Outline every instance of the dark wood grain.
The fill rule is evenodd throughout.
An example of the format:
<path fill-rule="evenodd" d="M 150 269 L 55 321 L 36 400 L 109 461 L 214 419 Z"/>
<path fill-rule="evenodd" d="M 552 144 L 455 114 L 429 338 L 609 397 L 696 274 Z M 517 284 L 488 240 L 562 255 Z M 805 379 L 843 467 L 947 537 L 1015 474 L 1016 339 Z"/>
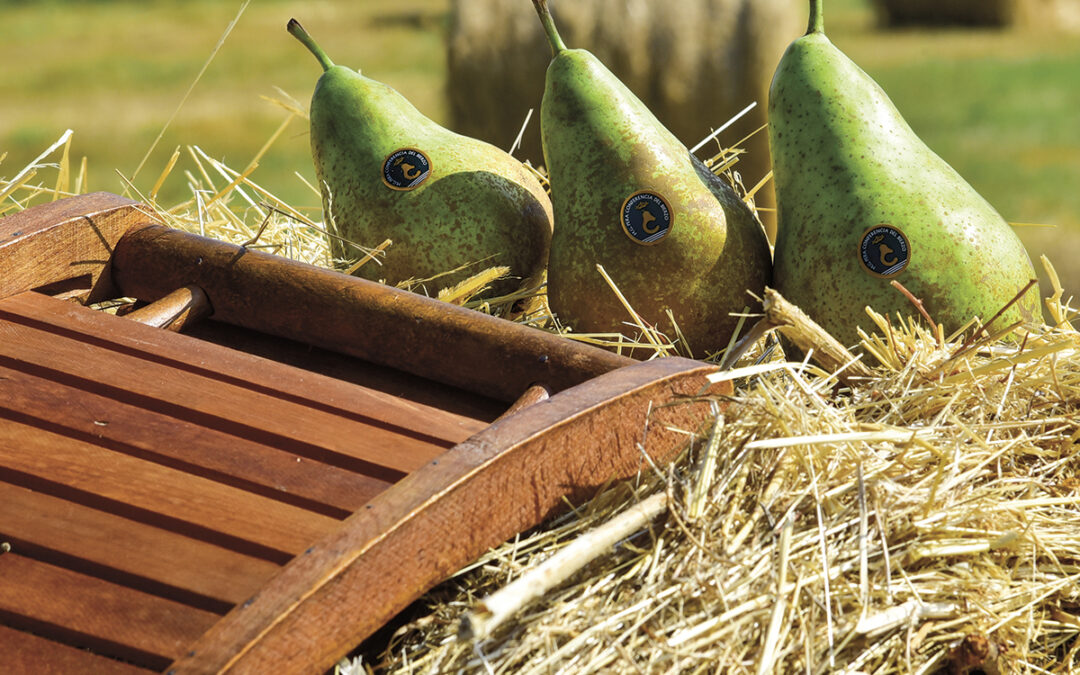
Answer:
<path fill-rule="evenodd" d="M 185 333 L 202 340 L 313 372 L 380 392 L 402 401 L 416 403 L 464 418 L 479 431 L 503 413 L 508 406 L 505 402 L 416 375 L 294 340 L 270 335 L 239 326 L 211 320 L 197 324 Z"/>
<path fill-rule="evenodd" d="M 323 462 L 357 466 L 356 470 L 387 480 L 396 480 L 444 451 L 446 446 L 412 434 L 403 434 L 369 417 L 339 415 L 320 406 L 304 405 L 269 391 L 257 390 L 244 382 L 226 381 L 212 368 L 177 368 L 163 362 L 157 349 L 136 353 L 111 348 L 114 343 L 92 343 L 23 322 L 3 312 L 5 304 L 0 301 L 0 359 L 13 368 L 22 369 L 189 422 L 243 436 Z M 200 342 L 187 341 L 184 364 L 195 364 L 206 357 Z M 155 346 L 170 333 L 154 330 Z"/>
<path fill-rule="evenodd" d="M 663 359 L 616 371 L 532 405 L 494 425 L 412 475 L 356 513 L 337 530 L 286 566 L 250 603 L 234 609 L 168 670 L 172 673 L 228 672 L 232 673 L 313 672 L 324 669 L 427 589 L 490 547 L 556 513 L 567 499 L 580 502 L 609 480 L 626 477 L 649 465 L 642 451 L 658 462 L 669 460 L 684 444 L 688 435 L 710 416 L 709 404 L 681 399 L 705 391 L 711 366 L 681 359 Z"/>
<path fill-rule="evenodd" d="M 26 293 L 0 301 L 0 319 L 23 322 L 38 329 L 68 336 L 75 340 L 99 345 L 108 350 L 229 384 L 236 387 L 360 422 L 376 423 L 449 447 L 486 427 L 487 421 L 445 411 L 435 405 L 404 400 L 391 394 L 263 359 L 253 358 L 230 349 L 202 341 L 193 341 L 182 335 L 170 335 L 136 323 L 33 293 Z"/>
<path fill-rule="evenodd" d="M 44 563 L 13 553 L 0 555 L 0 577 L 6 581 L 0 584 L 0 615 L 10 627 L 30 629 L 44 637 L 58 637 L 69 643 L 93 649 L 98 653 L 128 660 L 144 667 L 159 669 L 182 654 L 186 646 L 218 620 L 218 615 Z"/>
<path fill-rule="evenodd" d="M 38 376 L 0 365 L 0 417 L 15 417 L 29 424 L 51 429 L 64 436 L 98 444 L 111 450 L 180 470 L 290 504 L 343 519 L 393 483 L 364 474 L 316 461 L 250 439 L 192 423 L 186 423 L 174 417 Z"/>
<path fill-rule="evenodd" d="M 247 599 L 279 569 L 277 565 L 113 514 L 0 481 L 0 503 L 4 503 L 4 514 L 0 521 L 0 539 L 10 542 L 16 551 L 32 550 L 36 558 L 56 561 L 71 569 L 86 570 L 91 574 L 211 610 L 226 609 Z"/>
<path fill-rule="evenodd" d="M 0 625 L 0 650 L 3 672 L 13 675 L 78 675 L 82 674 L 105 675 L 147 675 L 154 671 L 104 657 L 84 649 L 78 649 L 62 643 L 45 639 L 30 633 L 19 631 Z"/>
<path fill-rule="evenodd" d="M 340 521 L 180 471 L 148 462 L 14 420 L 0 418 L 0 479 L 41 490 L 42 481 L 47 482 L 54 494 L 89 505 L 109 508 L 112 512 L 224 546 L 277 560 L 304 550 L 310 542 L 333 530 Z"/>

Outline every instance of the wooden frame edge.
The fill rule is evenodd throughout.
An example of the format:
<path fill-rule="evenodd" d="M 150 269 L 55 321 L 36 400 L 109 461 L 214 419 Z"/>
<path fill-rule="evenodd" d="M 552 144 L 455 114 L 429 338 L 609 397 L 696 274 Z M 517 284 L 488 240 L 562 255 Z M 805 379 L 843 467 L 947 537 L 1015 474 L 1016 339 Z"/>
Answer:
<path fill-rule="evenodd" d="M 206 292 L 216 320 L 302 342 L 431 379 L 510 403 L 537 382 L 556 392 L 574 386 L 603 373 L 637 363 L 634 359 L 541 330 L 370 281 L 162 226 L 151 226 L 131 232 L 117 243 L 112 275 L 122 293 L 150 303 L 183 286 L 196 285 Z"/>
<path fill-rule="evenodd" d="M 712 404 L 695 396 L 730 394 L 730 383 L 710 386 L 706 377 L 716 366 L 672 357 L 616 370 L 532 405 L 496 423 L 414 473 L 344 521 L 339 529 L 293 560 L 254 597 L 228 614 L 166 672 L 173 674 L 215 672 L 246 673 L 294 673 L 326 669 L 420 595 L 487 550 L 559 511 L 565 500 L 584 500 L 611 479 L 626 478 L 649 466 L 643 452 L 656 462 L 669 461 L 697 428 L 711 416 Z"/>
<path fill-rule="evenodd" d="M 113 291 L 109 269 L 115 244 L 132 226 L 155 221 L 146 208 L 138 202 L 106 192 L 71 197 L 33 207 L 0 219 L 0 299 L 25 291 L 47 287 L 51 294 L 66 294 L 89 302 L 107 298 Z"/>

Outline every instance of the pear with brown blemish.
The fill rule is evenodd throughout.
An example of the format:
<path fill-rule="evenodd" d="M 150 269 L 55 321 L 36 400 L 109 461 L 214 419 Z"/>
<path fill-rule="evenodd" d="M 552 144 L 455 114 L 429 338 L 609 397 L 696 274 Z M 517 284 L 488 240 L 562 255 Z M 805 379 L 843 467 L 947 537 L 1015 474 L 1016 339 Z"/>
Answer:
<path fill-rule="evenodd" d="M 310 107 L 311 150 L 323 199 L 324 215 L 332 234 L 330 247 L 335 257 L 356 259 L 363 253 L 348 242 L 374 248 L 388 238 L 394 241 L 381 265 L 369 261 L 359 269 L 358 275 L 392 284 L 444 274 L 463 265 L 482 264 L 438 279 L 441 287 L 455 283 L 486 267 L 509 266 L 511 278 L 493 285 L 492 293 L 510 292 L 525 279 L 537 280 L 545 267 L 552 228 L 552 208 L 546 192 L 530 169 L 502 150 L 484 142 L 449 131 L 421 114 L 406 98 L 392 88 L 343 66 L 334 64 L 294 18 L 287 29 L 315 55 L 324 70 L 315 87 Z"/>
<path fill-rule="evenodd" d="M 755 301 L 748 291 L 760 296 L 771 272 L 770 252 L 764 229 L 727 181 L 715 175 L 657 120 L 645 105 L 587 50 L 568 49 L 559 36 L 545 0 L 533 0 L 553 50 L 541 106 L 541 137 L 555 213 L 555 228 L 550 253 L 548 293 L 550 307 L 561 322 L 579 332 L 619 332 L 632 336 L 631 316 L 596 267 L 601 264 L 621 293 L 640 316 L 675 340 L 680 331 L 694 356 L 705 357 L 727 346 L 744 308 L 755 309 Z M 679 330 L 668 319 L 669 310 Z"/>

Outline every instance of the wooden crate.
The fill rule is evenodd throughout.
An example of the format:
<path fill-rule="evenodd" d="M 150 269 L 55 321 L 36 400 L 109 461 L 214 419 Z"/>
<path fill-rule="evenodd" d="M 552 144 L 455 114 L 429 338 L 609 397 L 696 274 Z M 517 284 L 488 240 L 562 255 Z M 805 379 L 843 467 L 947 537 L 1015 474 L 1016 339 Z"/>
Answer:
<path fill-rule="evenodd" d="M 707 383 L 713 365 L 676 358 L 641 363 L 521 325 L 315 267 L 166 228 L 135 202 L 101 193 L 41 206 L 0 220 L 0 540 L 12 547 L 0 556 L 0 652 L 6 673 L 322 672 L 432 586 L 492 547 L 594 493 L 599 486 L 674 455 L 709 416 L 710 401 L 731 391 Z M 121 318 L 82 304 L 115 297 L 134 297 L 147 306 Z"/>

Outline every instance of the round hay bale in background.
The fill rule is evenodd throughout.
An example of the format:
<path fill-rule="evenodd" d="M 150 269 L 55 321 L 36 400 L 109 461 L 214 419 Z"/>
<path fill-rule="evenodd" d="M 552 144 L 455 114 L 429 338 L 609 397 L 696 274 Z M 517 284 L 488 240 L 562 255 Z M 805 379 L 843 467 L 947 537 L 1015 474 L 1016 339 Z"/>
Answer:
<path fill-rule="evenodd" d="M 890 26 L 963 24 L 980 26 L 1053 28 L 1065 30 L 1080 30 L 1080 3 L 1075 0 L 874 0 L 875 4 L 883 23 Z"/>
<path fill-rule="evenodd" d="M 805 0 L 678 0 L 677 4 L 658 0 L 550 0 L 562 36 L 570 47 L 590 50 L 629 87 L 680 140 L 691 147 L 754 100 L 759 105 L 723 137 L 730 144 L 765 123 L 768 86 L 777 62 L 788 44 L 805 30 Z M 546 68 L 552 54 L 531 4 L 523 0 L 453 0 L 448 48 L 448 102 L 452 129 L 509 149 L 531 108 L 535 111 L 516 156 L 543 164 L 538 118 Z M 736 167 L 749 189 L 770 171 L 767 134 L 762 131 L 746 144 L 747 153 Z M 757 195 L 758 206 L 774 206 L 770 184 Z M 698 152 L 704 158 L 718 146 L 713 145 Z M 772 218 L 762 214 L 771 234 Z"/>

